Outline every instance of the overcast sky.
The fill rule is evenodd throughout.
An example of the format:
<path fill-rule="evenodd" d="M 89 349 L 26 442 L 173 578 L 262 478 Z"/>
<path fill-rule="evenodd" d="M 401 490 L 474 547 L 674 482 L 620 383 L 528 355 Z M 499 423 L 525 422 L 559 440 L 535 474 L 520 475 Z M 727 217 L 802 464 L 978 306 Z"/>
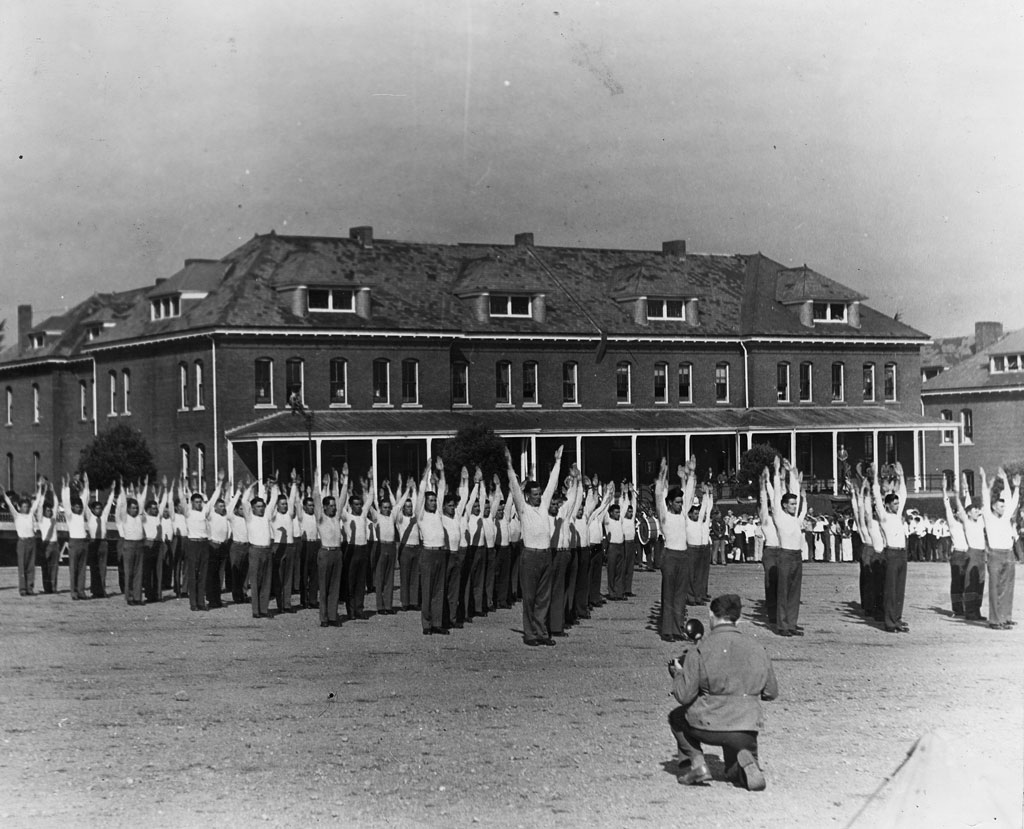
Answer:
<path fill-rule="evenodd" d="M 1024 194 L 1024 7 L 1019 2 L 884 0 L 843 2 L 639 0 L 550 2 L 499 0 L 245 0 L 6 1 L 0 11 L 0 314 L 14 327 L 17 303 L 32 303 L 38 321 L 96 292 L 136 287 L 175 273 L 187 257 L 219 258 L 258 232 L 345 236 L 349 227 L 369 223 L 378 237 L 435 242 L 510 242 L 515 232 L 532 231 L 538 244 L 659 249 L 663 240 L 685 238 L 691 252 L 761 252 L 785 264 L 806 264 L 868 295 L 870 304 L 935 336 L 968 335 L 979 318 L 1024 326 L 1024 280 L 1020 272 Z"/>

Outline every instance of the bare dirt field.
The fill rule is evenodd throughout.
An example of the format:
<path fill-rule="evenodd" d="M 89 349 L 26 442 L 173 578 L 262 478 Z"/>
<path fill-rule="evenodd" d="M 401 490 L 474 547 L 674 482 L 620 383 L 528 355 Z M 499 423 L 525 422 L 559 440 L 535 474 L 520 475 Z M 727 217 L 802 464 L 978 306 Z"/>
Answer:
<path fill-rule="evenodd" d="M 499 611 L 447 636 L 422 637 L 417 614 L 404 613 L 322 630 L 313 611 L 254 621 L 247 605 L 194 614 L 185 600 L 131 608 L 121 598 L 73 603 L 68 593 L 19 599 L 13 567 L 0 570 L 0 709 L 3 713 L 0 758 L 0 826 L 11 827 L 307 826 L 549 827 L 553 826 L 844 827 L 923 733 L 940 726 L 950 732 L 967 787 L 993 776 L 1019 807 L 1024 751 L 1024 626 L 1001 632 L 948 617 L 948 564 L 910 563 L 905 617 L 912 633 L 894 636 L 864 622 L 857 611 L 857 564 L 805 564 L 801 616 L 805 638 L 774 637 L 754 611 L 763 583 L 759 564 L 712 568 L 712 594 L 738 592 L 749 614 L 741 624 L 773 657 L 782 695 L 768 710 L 760 747 L 769 789 L 756 795 L 723 783 L 720 755 L 709 749 L 714 784 L 697 789 L 678 786 L 666 716 L 673 706 L 665 662 L 680 649 L 661 642 L 650 623 L 657 613 L 660 575 L 638 572 L 631 601 L 607 604 L 552 648 L 523 647 L 519 609 Z M 1018 568 L 1018 600 L 1024 600 L 1024 568 Z"/>

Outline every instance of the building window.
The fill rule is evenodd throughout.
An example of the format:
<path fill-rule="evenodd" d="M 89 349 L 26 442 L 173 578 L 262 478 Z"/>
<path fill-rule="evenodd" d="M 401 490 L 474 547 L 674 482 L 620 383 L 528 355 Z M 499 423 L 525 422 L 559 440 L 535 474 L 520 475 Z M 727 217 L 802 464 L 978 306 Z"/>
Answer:
<path fill-rule="evenodd" d="M 5 425 L 9 426 L 12 425 L 13 405 L 13 391 L 11 387 L 7 387 L 5 394 Z"/>
<path fill-rule="evenodd" d="M 777 402 L 790 402 L 790 364 L 787 362 L 781 362 L 777 364 Z"/>
<path fill-rule="evenodd" d="M 616 367 L 616 391 L 617 403 L 622 404 L 627 404 L 631 402 L 631 365 L 627 362 L 619 362 Z"/>
<path fill-rule="evenodd" d="M 668 399 L 667 374 L 669 364 L 660 362 L 655 364 L 654 369 L 654 397 L 655 403 L 668 404 Z"/>
<path fill-rule="evenodd" d="M 960 418 L 962 430 L 962 443 L 973 443 L 973 414 L 971 409 L 962 409 L 960 413 Z"/>
<path fill-rule="evenodd" d="M 673 320 L 680 321 L 685 320 L 685 302 L 680 299 L 655 299 L 647 298 L 647 320 Z"/>
<path fill-rule="evenodd" d="M 40 420 L 40 400 L 38 384 L 32 384 L 33 414 L 33 423 L 39 424 Z"/>
<path fill-rule="evenodd" d="M 418 392 L 418 361 L 415 359 L 404 359 L 402 362 L 402 401 L 403 405 L 419 405 Z"/>
<path fill-rule="evenodd" d="M 38 482 L 41 474 L 41 457 L 39 452 L 35 451 L 33 454 L 33 480 Z"/>
<path fill-rule="evenodd" d="M 847 307 L 845 303 L 827 302 L 815 302 L 813 305 L 813 322 L 847 322 Z"/>
<path fill-rule="evenodd" d="M 452 363 L 451 383 L 452 395 L 452 404 L 458 406 L 469 406 L 469 363 L 462 361 Z"/>
<path fill-rule="evenodd" d="M 523 363 L 523 383 L 522 396 L 524 405 L 539 405 L 538 386 L 538 364 L 534 361 L 528 361 Z"/>
<path fill-rule="evenodd" d="M 331 405 L 347 405 L 347 360 L 343 358 L 335 358 L 330 361 L 330 401 Z"/>
<path fill-rule="evenodd" d="M 79 381 L 80 397 L 80 418 L 83 422 L 88 420 L 88 386 L 87 381 L 83 380 Z"/>
<path fill-rule="evenodd" d="M 895 401 L 897 398 L 897 384 L 896 363 L 887 363 L 884 367 L 884 395 L 886 401 Z"/>
<path fill-rule="evenodd" d="M 155 299 L 151 301 L 151 320 L 157 320 L 178 317 L 180 316 L 180 298 L 176 296 Z"/>
<path fill-rule="evenodd" d="M 975 480 L 973 470 L 962 470 L 962 475 L 965 481 L 967 492 L 973 498 L 975 494 Z"/>
<path fill-rule="evenodd" d="M 865 402 L 875 402 L 875 365 L 872 361 L 864 364 L 863 369 L 863 398 Z"/>
<path fill-rule="evenodd" d="M 87 328 L 87 341 L 91 342 L 97 339 L 102 335 L 104 328 L 102 325 L 94 325 Z"/>
<path fill-rule="evenodd" d="M 890 464 L 895 463 L 897 459 L 896 454 L 896 444 L 895 435 L 891 433 L 886 433 L 884 436 L 884 443 L 885 463 Z"/>
<path fill-rule="evenodd" d="M 577 363 L 571 361 L 563 363 L 562 377 L 563 393 L 563 405 L 574 405 L 578 403 L 578 390 L 577 386 L 578 370 Z"/>
<path fill-rule="evenodd" d="M 109 388 L 109 401 L 108 416 L 117 416 L 117 375 L 115 371 L 111 370 L 108 374 Z"/>
<path fill-rule="evenodd" d="M 844 364 L 841 362 L 833 362 L 831 369 L 831 380 L 832 402 L 843 402 L 845 399 L 845 389 Z"/>
<path fill-rule="evenodd" d="M 194 364 L 195 380 L 195 390 L 196 408 L 201 409 L 205 408 L 205 395 L 204 372 L 204 366 L 202 360 L 196 360 Z"/>
<path fill-rule="evenodd" d="M 179 410 L 185 410 L 189 408 L 189 397 L 188 368 L 187 363 L 181 362 L 179 365 Z"/>
<path fill-rule="evenodd" d="M 955 437 L 955 430 L 943 430 L 941 433 L 941 443 L 945 445 L 950 445 L 954 443 Z M 953 420 L 953 412 L 950 410 L 943 410 L 939 413 L 942 420 L 952 422 Z"/>
<path fill-rule="evenodd" d="M 8 452 L 6 456 L 6 489 L 9 491 L 14 489 L 14 462 L 12 453 Z"/>
<path fill-rule="evenodd" d="M 307 295 L 307 311 L 321 311 L 341 313 L 355 313 L 354 291 L 349 289 L 321 289 L 309 289 Z"/>
<path fill-rule="evenodd" d="M 531 296 L 513 295 L 490 295 L 489 300 L 489 312 L 491 317 L 506 317 L 527 318 L 532 317 L 532 300 Z"/>
<path fill-rule="evenodd" d="M 196 445 L 196 475 L 197 483 L 199 488 L 205 490 L 205 445 L 200 443 Z"/>
<path fill-rule="evenodd" d="M 305 405 L 304 394 L 304 361 L 300 358 L 289 358 L 286 362 L 286 399 L 289 404 L 297 403 L 300 405 Z"/>
<path fill-rule="evenodd" d="M 810 362 L 801 362 L 799 369 L 799 398 L 800 402 L 810 402 L 813 398 L 813 364 Z"/>
<path fill-rule="evenodd" d="M 1013 372 L 1017 372 L 1024 371 L 1024 354 L 1013 354 L 1009 355 L 1003 355 L 993 356 L 990 361 L 990 371 L 994 373 Z"/>
<path fill-rule="evenodd" d="M 43 348 L 45 344 L 45 333 L 34 333 L 29 335 L 29 344 L 31 349 L 35 350 Z"/>
<path fill-rule="evenodd" d="M 720 403 L 729 401 L 729 363 L 723 362 L 717 364 L 715 370 L 715 400 Z"/>
<path fill-rule="evenodd" d="M 390 361 L 384 358 L 378 358 L 373 361 L 372 368 L 372 401 L 374 405 L 390 405 Z"/>
<path fill-rule="evenodd" d="M 128 369 L 122 370 L 122 414 L 127 415 L 131 414 L 130 406 L 131 386 L 131 375 Z"/>
<path fill-rule="evenodd" d="M 680 363 L 678 367 L 678 381 L 679 403 L 692 403 L 692 386 L 691 382 L 692 372 L 692 365 L 689 363 Z"/>
<path fill-rule="evenodd" d="M 257 358 L 254 363 L 254 389 L 256 405 L 273 405 L 273 360 L 269 358 Z"/>
<path fill-rule="evenodd" d="M 187 477 L 190 469 L 190 452 L 188 444 L 182 444 L 180 447 L 180 463 L 182 475 Z"/>
<path fill-rule="evenodd" d="M 499 361 L 496 363 L 495 378 L 495 384 L 496 403 L 500 405 L 507 405 L 511 404 L 511 363 L 507 361 Z"/>

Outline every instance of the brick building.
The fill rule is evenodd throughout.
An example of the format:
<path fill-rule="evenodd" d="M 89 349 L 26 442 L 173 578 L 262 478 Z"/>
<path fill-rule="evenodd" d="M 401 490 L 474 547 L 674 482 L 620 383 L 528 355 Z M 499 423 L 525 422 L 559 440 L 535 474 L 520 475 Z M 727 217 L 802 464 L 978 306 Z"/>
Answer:
<path fill-rule="evenodd" d="M 184 468 L 208 485 L 223 467 L 234 477 L 349 463 L 358 472 L 370 467 L 389 476 L 417 471 L 462 425 L 481 421 L 506 438 L 525 471 L 536 457 L 542 475 L 558 443 L 590 473 L 649 482 L 662 455 L 673 465 L 695 453 L 703 477 L 736 468 L 740 454 L 754 442 L 772 443 L 825 489 L 837 487 L 837 458 L 901 460 L 922 487 L 924 434 L 942 428 L 941 421 L 921 417 L 921 347 L 927 336 L 870 308 L 861 294 L 807 267 L 787 268 L 760 254 L 691 254 L 683 241 L 666 242 L 660 252 L 537 247 L 531 234 L 518 234 L 512 245 L 414 243 L 375 239 L 371 227 L 360 227 L 339 238 L 259 235 L 217 261 L 191 259 L 172 277 L 132 291 L 95 295 L 63 314 L 33 325 L 31 308 L 20 306 L 17 341 L 0 354 L 0 386 L 6 396 L 0 438 L 3 485 L 26 489 L 39 473 L 53 477 L 76 466 L 81 448 L 111 424 L 126 422 L 144 432 L 162 473 Z M 293 413 L 290 396 L 300 399 L 307 414 Z"/>
<path fill-rule="evenodd" d="M 975 338 L 959 349 L 948 346 L 954 339 L 936 340 L 935 345 L 923 354 L 929 365 L 942 365 L 944 355 L 957 352 L 962 359 L 947 362 L 942 369 L 922 385 L 921 395 L 925 416 L 948 422 L 947 430 L 929 433 L 926 442 L 927 472 L 931 475 L 952 477 L 962 471 L 966 474 L 970 488 L 974 493 L 978 467 L 983 467 L 991 478 L 1000 465 L 1024 462 L 1024 329 L 1005 335 L 1000 323 L 982 322 L 976 324 Z"/>

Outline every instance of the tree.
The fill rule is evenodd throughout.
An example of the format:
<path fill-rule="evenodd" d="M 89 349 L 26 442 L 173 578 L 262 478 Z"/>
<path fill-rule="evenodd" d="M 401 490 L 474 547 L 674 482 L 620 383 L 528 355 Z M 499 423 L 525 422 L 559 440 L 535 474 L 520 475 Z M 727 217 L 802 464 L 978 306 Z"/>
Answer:
<path fill-rule="evenodd" d="M 105 489 L 122 477 L 126 483 L 140 481 L 147 477 L 154 481 L 157 473 L 152 454 L 141 432 L 125 424 L 120 424 L 100 434 L 82 450 L 78 466 L 78 472 L 88 474 L 91 486 L 97 489 Z"/>
<path fill-rule="evenodd" d="M 750 449 L 741 455 L 740 465 L 737 475 L 737 481 L 740 487 L 747 487 L 751 496 L 756 497 L 760 492 L 760 478 L 762 470 L 766 467 L 771 467 L 774 463 L 775 458 L 780 454 L 775 448 L 768 444 L 758 444 L 754 443 Z"/>
<path fill-rule="evenodd" d="M 475 423 L 458 431 L 455 437 L 445 442 L 441 456 L 444 463 L 448 485 L 457 486 L 462 466 L 467 467 L 472 473 L 478 465 L 484 473 L 484 481 L 491 482 L 495 474 L 499 475 L 504 483 L 507 475 L 507 466 L 505 458 L 505 440 L 481 423 Z"/>

